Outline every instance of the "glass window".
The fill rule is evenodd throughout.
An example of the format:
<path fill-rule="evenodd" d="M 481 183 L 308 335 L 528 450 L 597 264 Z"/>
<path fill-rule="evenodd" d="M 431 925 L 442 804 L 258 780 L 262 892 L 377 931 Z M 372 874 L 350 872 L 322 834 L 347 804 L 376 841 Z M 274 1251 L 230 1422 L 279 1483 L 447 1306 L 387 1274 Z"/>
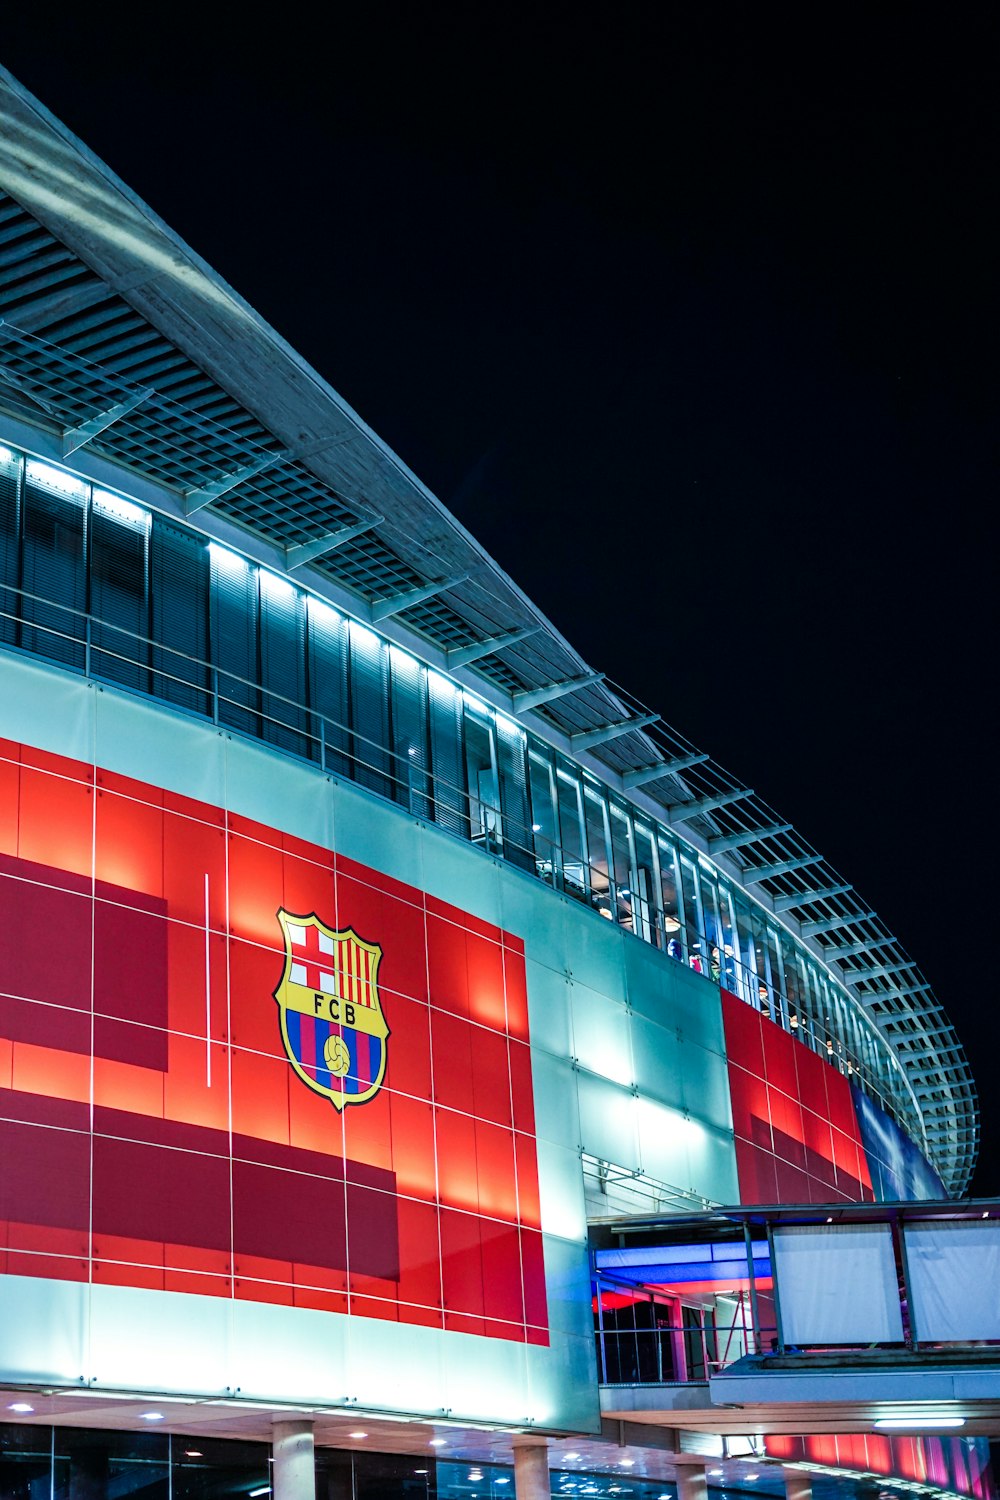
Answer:
<path fill-rule="evenodd" d="M 788 1014 L 782 970 L 779 938 L 776 930 L 765 924 L 764 931 L 764 956 L 763 981 L 766 986 L 772 1018 L 788 1030 Z"/>
<path fill-rule="evenodd" d="M 558 804 L 563 885 L 567 893 L 586 899 L 589 893 L 582 815 L 582 797 L 578 778 L 560 768 L 556 774 L 556 784 Z"/>
<path fill-rule="evenodd" d="M 18 634 L 17 620 L 21 612 L 20 581 L 20 483 L 22 460 L 8 449 L 0 447 L 0 642 L 16 646 Z"/>
<path fill-rule="evenodd" d="M 86 572 L 86 527 L 88 486 L 48 466 L 29 461 L 26 467 L 23 501 L 22 585 L 24 593 L 21 643 L 25 649 L 82 671 L 85 665 L 87 589 Z"/>
<path fill-rule="evenodd" d="M 727 893 L 730 898 L 736 929 L 730 929 L 730 940 L 737 966 L 738 993 L 748 1003 L 769 1013 L 770 1004 L 765 985 L 762 998 L 757 948 L 758 924 L 755 918 L 755 910 L 745 901 L 741 901 L 736 893 Z"/>
<path fill-rule="evenodd" d="M 7 1500 L 50 1500 L 52 1461 L 52 1427 L 0 1423 L 0 1494 Z"/>
<path fill-rule="evenodd" d="M 262 734 L 264 739 L 300 756 L 309 757 L 310 742 L 307 736 L 306 693 L 306 613 L 304 596 L 283 579 L 262 568 L 259 572 L 260 596 L 260 665 L 262 692 Z"/>
<path fill-rule="evenodd" d="M 212 712 L 208 686 L 210 584 L 208 543 L 186 530 L 154 516 L 150 541 L 151 634 L 154 642 L 151 653 L 152 691 L 156 696 L 197 713 Z"/>
<path fill-rule="evenodd" d="M 702 938 L 701 915 L 698 888 L 698 872 L 692 861 L 681 855 L 679 861 L 681 880 L 682 905 L 688 962 L 692 969 L 700 973 L 708 973 L 708 954 Z"/>
<path fill-rule="evenodd" d="M 701 933 L 703 941 L 699 949 L 704 961 L 702 972 L 707 972 L 715 983 L 725 983 L 728 989 L 734 990 L 731 975 L 724 975 L 722 953 L 723 936 L 718 907 L 718 887 L 713 875 L 703 867 L 698 870 L 702 913 L 702 924 Z"/>
<path fill-rule="evenodd" d="M 139 507 L 102 492 L 94 492 L 90 521 L 90 579 L 92 626 L 91 668 L 99 676 L 135 689 L 147 689 L 148 636 L 150 631 L 148 586 L 150 514 Z"/>
<path fill-rule="evenodd" d="M 558 885 L 561 875 L 554 779 L 551 764 L 535 751 L 530 751 L 528 757 L 529 785 L 530 789 L 532 846 L 536 873 L 548 883 Z"/>
<path fill-rule="evenodd" d="M 643 940 L 662 948 L 664 944 L 664 933 L 658 899 L 659 889 L 655 842 L 651 831 L 636 822 L 633 827 L 635 859 L 635 883 L 633 897 L 634 929 Z"/>
<path fill-rule="evenodd" d="M 683 960 L 685 945 L 685 930 L 675 846 L 659 836 L 657 840 L 657 852 L 660 871 L 660 883 L 663 930 L 668 956 Z"/>
<path fill-rule="evenodd" d="M 471 835 L 473 843 L 482 843 L 488 850 L 497 850 L 502 846 L 499 785 L 492 723 L 485 712 L 476 709 L 466 700 L 464 713 L 465 753 L 471 824 Z"/>
<path fill-rule="evenodd" d="M 178 1435 L 171 1438 L 171 1500 L 229 1500 L 236 1496 L 246 1497 L 270 1483 L 268 1445 L 203 1437 L 194 1438 Z"/>
<path fill-rule="evenodd" d="M 159 1431 L 132 1432 L 83 1430 L 57 1427 L 54 1431 L 54 1468 L 52 1492 L 53 1500 L 123 1500 L 129 1496 L 141 1496 L 143 1500 L 169 1500 L 169 1435 Z"/>
<path fill-rule="evenodd" d="M 426 674 L 408 653 L 389 647 L 392 697 L 392 732 L 396 797 L 413 815 L 428 818 L 430 811 L 429 750 L 426 684 Z"/>
<path fill-rule="evenodd" d="M 636 930 L 634 884 L 631 831 L 628 817 L 624 810 L 609 801 L 608 810 L 612 860 L 613 910 L 617 923 L 631 932 Z"/>
<path fill-rule="evenodd" d="M 349 728 L 348 635 L 346 620 L 322 602 L 310 597 L 307 613 L 309 690 L 312 742 L 322 765 L 333 774 L 348 777 L 354 776 Z"/>
<path fill-rule="evenodd" d="M 428 672 L 428 697 L 431 761 L 435 821 L 451 831 L 468 839 L 469 833 L 468 804 L 461 753 L 461 694 L 450 681 L 436 672 Z"/>
<path fill-rule="evenodd" d="M 392 773 L 390 747 L 388 649 L 386 643 L 370 630 L 352 621 L 349 627 L 350 651 L 350 706 L 355 780 L 383 797 L 392 798 L 396 782 Z"/>
<path fill-rule="evenodd" d="M 611 890 L 611 864 L 608 834 L 606 805 L 603 797 L 591 787 L 584 786 L 584 804 L 588 852 L 589 858 L 588 863 L 592 903 L 602 916 L 613 920 L 615 915 Z"/>
<path fill-rule="evenodd" d="M 259 721 L 257 715 L 259 670 L 258 655 L 258 589 L 256 571 L 244 558 L 213 542 L 209 544 L 211 567 L 211 652 L 216 674 L 219 721 L 251 735 L 259 734 Z"/>
<path fill-rule="evenodd" d="M 503 857 L 522 868 L 533 869 L 534 863 L 528 806 L 526 738 L 521 728 L 498 715 L 495 723 L 501 811 L 503 820 Z"/>

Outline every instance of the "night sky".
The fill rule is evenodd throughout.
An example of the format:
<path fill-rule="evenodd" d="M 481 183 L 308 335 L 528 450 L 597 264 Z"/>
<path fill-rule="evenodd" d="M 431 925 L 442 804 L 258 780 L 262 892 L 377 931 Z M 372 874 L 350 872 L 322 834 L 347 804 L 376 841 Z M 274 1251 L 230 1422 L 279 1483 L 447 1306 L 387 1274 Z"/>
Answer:
<path fill-rule="evenodd" d="M 273 7 L 255 32 L 248 12 L 155 8 L 117 28 L 98 11 L 27 10 L 4 18 L 0 60 L 321 372 L 474 534 L 582 654 L 761 795 L 851 881 L 922 967 L 966 1045 L 982 1099 L 985 1138 L 973 1194 L 1000 1194 L 1000 1110 L 992 1077 L 997 1049 L 994 766 L 998 305 L 997 6 L 781 5 L 657 4 L 611 8 L 366 6 L 363 15 Z"/>

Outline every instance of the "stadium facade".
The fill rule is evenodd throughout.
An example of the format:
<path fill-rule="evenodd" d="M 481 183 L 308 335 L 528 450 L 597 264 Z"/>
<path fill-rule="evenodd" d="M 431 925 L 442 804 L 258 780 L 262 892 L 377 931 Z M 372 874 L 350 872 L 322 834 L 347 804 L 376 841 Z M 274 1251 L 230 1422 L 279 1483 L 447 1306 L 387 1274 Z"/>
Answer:
<path fill-rule="evenodd" d="M 655 1294 L 606 1277 L 629 1225 L 739 1219 L 749 1205 L 823 1207 L 962 1199 L 976 1159 L 976 1092 L 960 1042 L 920 969 L 847 881 L 773 809 L 623 689 L 591 669 L 428 490 L 313 370 L 16 80 L 0 71 L 0 869 L 4 906 L 0 976 L 0 1494 L 263 1494 L 272 1460 L 284 1494 L 307 1482 L 343 1494 L 537 1495 L 556 1471 L 564 1493 L 664 1495 L 709 1457 L 719 1488 L 768 1488 L 766 1442 L 616 1418 L 601 1388 L 642 1380 L 638 1309 L 659 1328 L 657 1382 L 688 1386 L 780 1330 L 765 1267 L 755 1283 L 749 1231 L 741 1270 L 672 1272 Z M 862 1453 L 825 1449 L 825 1468 L 980 1496 L 991 1492 L 983 1445 L 860 1440 Z"/>

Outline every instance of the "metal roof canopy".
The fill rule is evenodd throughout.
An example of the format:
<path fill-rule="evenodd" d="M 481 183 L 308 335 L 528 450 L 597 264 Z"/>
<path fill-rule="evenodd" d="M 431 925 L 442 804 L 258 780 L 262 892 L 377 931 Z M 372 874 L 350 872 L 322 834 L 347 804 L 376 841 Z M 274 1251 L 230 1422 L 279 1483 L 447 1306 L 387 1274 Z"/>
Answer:
<path fill-rule="evenodd" d="M 897 1052 L 925 1125 L 928 1151 L 951 1192 L 966 1190 L 978 1150 L 978 1105 L 971 1071 L 946 1016 L 901 946 L 835 870 L 765 803 L 624 689 L 591 668 L 446 508 L 313 369 L 92 153 L 4 69 L 0 70 L 0 404 L 25 427 L 31 449 L 57 462 L 73 454 L 74 467 L 242 549 L 366 621 L 382 615 L 384 632 L 443 671 L 457 671 L 485 697 L 541 734 L 620 791 L 643 813 L 673 824 L 807 944 L 856 998 Z M 577 689 L 553 698 L 552 687 L 573 680 Z"/>

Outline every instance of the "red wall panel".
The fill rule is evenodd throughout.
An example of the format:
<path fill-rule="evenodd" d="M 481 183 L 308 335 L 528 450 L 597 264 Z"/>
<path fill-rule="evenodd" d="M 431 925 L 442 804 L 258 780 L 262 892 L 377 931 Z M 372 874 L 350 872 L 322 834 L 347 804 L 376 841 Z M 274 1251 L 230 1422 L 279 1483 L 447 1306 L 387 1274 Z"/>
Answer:
<path fill-rule="evenodd" d="M 802 1202 L 871 1201 L 874 1196 L 848 1082 L 819 1056 L 743 1001 L 723 990 L 721 994 L 734 1126 L 737 1167 L 741 1202 L 767 1204 Z"/>
<path fill-rule="evenodd" d="M 7 915 L 0 938 L 0 1268 L 30 1274 L 181 1290 L 346 1311 L 533 1342 L 547 1341 L 523 949 L 520 940 L 398 881 L 258 823 L 105 771 L 0 741 L 0 892 Z M 379 946 L 378 997 L 388 1030 L 382 1086 L 369 1100 L 339 1109 L 295 1072 L 280 1029 L 286 957 L 279 910 Z"/>

